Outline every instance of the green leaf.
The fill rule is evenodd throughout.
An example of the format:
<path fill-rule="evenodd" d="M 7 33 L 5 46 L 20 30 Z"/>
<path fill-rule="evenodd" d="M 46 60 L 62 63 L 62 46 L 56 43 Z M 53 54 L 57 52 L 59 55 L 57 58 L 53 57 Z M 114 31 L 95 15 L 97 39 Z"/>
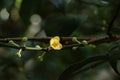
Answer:
<path fill-rule="evenodd" d="M 29 24 L 29 20 L 32 15 L 35 14 L 39 14 L 40 15 L 42 19 L 47 19 L 48 16 L 52 15 L 56 12 L 54 7 L 52 6 L 51 5 L 48 1 L 49 0 L 23 0 L 21 6 L 20 11 L 20 15 L 25 24 L 28 25 Z"/>
<path fill-rule="evenodd" d="M 108 5 L 110 3 L 106 1 L 104 1 L 102 0 L 101 3 L 103 5 Z"/>
<path fill-rule="evenodd" d="M 95 64 L 91 64 L 89 63 L 93 63 L 103 61 L 107 61 L 107 56 L 103 55 L 99 56 L 97 56 L 91 57 L 79 62 L 73 64 L 66 69 L 60 76 L 58 80 L 68 80 L 76 75 L 83 69 L 84 69 L 85 66 L 89 64 L 92 65 L 93 65 Z"/>
<path fill-rule="evenodd" d="M 108 50 L 107 55 L 111 58 L 109 59 L 118 60 L 120 57 L 120 53 L 119 55 L 120 49 L 120 41 L 116 41 L 116 42 L 112 44 L 111 48 Z"/>
<path fill-rule="evenodd" d="M 112 47 L 110 48 L 107 54 L 108 58 L 109 56 L 109 61 L 110 65 L 117 74 L 120 75 L 120 71 L 119 73 L 117 65 L 119 58 L 120 60 L 120 52 L 119 54 L 120 50 L 120 41 L 115 41 L 117 42 L 113 43 Z"/>
<path fill-rule="evenodd" d="M 39 0 L 23 0 L 21 6 L 20 11 L 20 15 L 25 24 L 28 24 L 29 22 L 30 17 L 34 12 L 34 11 L 36 8 L 39 2 Z"/>
<path fill-rule="evenodd" d="M 14 0 L 1 0 L 0 3 L 0 11 L 2 8 L 6 8 L 9 12 L 13 6 Z"/>
<path fill-rule="evenodd" d="M 81 27 L 80 26 L 87 18 L 87 16 L 85 15 L 75 15 L 70 14 L 66 15 L 61 15 L 56 17 L 52 17 L 47 20 L 44 27 L 45 31 L 46 32 L 48 36 L 56 36 L 54 35 L 63 36 L 68 36 L 72 34 L 73 32 L 74 31 L 75 31 L 77 27 Z"/>
<path fill-rule="evenodd" d="M 49 2 L 55 6 L 56 9 L 57 7 L 57 11 L 58 11 L 63 14 L 66 14 L 66 12 L 68 5 L 71 1 L 72 0 L 49 0 Z"/>
<path fill-rule="evenodd" d="M 102 0 L 78 0 L 78 2 L 87 4 L 91 5 L 100 6 L 106 6 L 110 3 L 109 2 Z"/>
<path fill-rule="evenodd" d="M 9 11 L 11 10 L 14 5 L 14 1 L 16 0 L 4 0 L 4 4 L 6 9 Z"/>
<path fill-rule="evenodd" d="M 48 0 L 57 8 L 66 7 L 66 5 L 67 5 L 72 1 L 70 0 Z"/>
<path fill-rule="evenodd" d="M 109 62 L 114 71 L 119 75 L 120 75 L 120 74 L 117 67 L 117 61 L 119 60 L 112 60 L 111 58 L 110 62 Z"/>
<path fill-rule="evenodd" d="M 62 0 L 48 0 L 57 8 L 61 7 L 59 6 L 62 5 Z"/>
<path fill-rule="evenodd" d="M 0 11 L 4 6 L 4 0 L 1 0 L 0 5 Z"/>

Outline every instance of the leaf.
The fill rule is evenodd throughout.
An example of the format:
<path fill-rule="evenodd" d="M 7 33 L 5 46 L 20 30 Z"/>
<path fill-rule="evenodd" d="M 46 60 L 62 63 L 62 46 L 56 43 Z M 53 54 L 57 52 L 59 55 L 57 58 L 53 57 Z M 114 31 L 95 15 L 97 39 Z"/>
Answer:
<path fill-rule="evenodd" d="M 32 15 L 35 14 L 39 14 L 40 15 L 42 19 L 47 19 L 47 17 L 54 14 L 55 12 L 54 8 L 55 9 L 52 5 L 51 7 L 51 4 L 47 1 L 49 0 L 23 0 L 21 6 L 20 11 L 20 15 L 25 24 L 28 25 L 29 24 L 29 20 Z"/>
<path fill-rule="evenodd" d="M 108 5 L 110 3 L 106 1 L 104 1 L 102 0 L 101 3 L 103 5 Z"/>
<path fill-rule="evenodd" d="M 113 46 L 108 50 L 107 55 L 111 58 L 109 59 L 118 60 L 120 57 L 120 53 L 119 55 L 120 49 L 120 41 L 117 41 L 111 45 Z"/>
<path fill-rule="evenodd" d="M 100 6 L 106 6 L 110 3 L 109 2 L 102 0 L 77 0 L 81 3 L 83 3 L 91 5 Z"/>
<path fill-rule="evenodd" d="M 117 67 L 117 61 L 119 60 L 112 60 L 111 58 L 110 62 L 109 62 L 114 71 L 119 75 L 120 75 L 120 74 Z"/>
<path fill-rule="evenodd" d="M 120 49 L 120 41 L 115 41 L 117 42 L 113 43 L 112 47 L 110 48 L 107 54 L 107 55 L 109 58 L 109 62 L 114 71 L 119 75 L 120 75 L 120 71 L 119 73 L 117 65 L 119 58 L 120 60 L 120 53 L 119 55 Z"/>
<path fill-rule="evenodd" d="M 21 6 L 20 11 L 20 15 L 25 24 L 28 24 L 29 22 L 29 20 L 30 16 L 34 13 L 34 9 L 35 11 L 37 4 L 38 6 L 39 0 L 23 0 Z"/>
<path fill-rule="evenodd" d="M 48 0 L 57 8 L 59 8 L 62 3 L 62 0 Z"/>
<path fill-rule="evenodd" d="M 66 4 L 68 4 L 73 0 L 65 0 Z"/>
<path fill-rule="evenodd" d="M 1 0 L 0 5 L 0 11 L 4 6 L 4 0 Z"/>
<path fill-rule="evenodd" d="M 61 15 L 56 17 L 52 17 L 47 20 L 44 27 L 45 31 L 46 32 L 48 36 L 57 36 L 55 35 L 62 36 L 68 36 L 72 34 L 73 32 L 74 31 L 75 31 L 77 27 L 78 27 L 84 22 L 86 22 L 84 21 L 88 18 L 87 17 L 86 15 L 75 15 L 70 14 L 66 15 Z"/>
<path fill-rule="evenodd" d="M 14 5 L 14 1 L 16 0 L 4 0 L 4 4 L 6 9 L 9 11 L 11 10 Z"/>
<path fill-rule="evenodd" d="M 64 7 L 70 3 L 72 1 L 70 0 L 48 0 L 55 6 L 57 7 L 55 8 L 61 8 L 61 6 L 65 6 Z"/>
<path fill-rule="evenodd" d="M 57 11 L 62 12 L 60 13 L 66 14 L 66 10 L 68 5 L 71 1 L 72 0 L 49 0 L 50 3 L 54 5 L 57 9 Z"/>
<path fill-rule="evenodd" d="M 6 8 L 9 12 L 13 6 L 14 0 L 1 0 L 0 3 L 0 11 L 2 8 Z"/>
<path fill-rule="evenodd" d="M 103 55 L 99 56 L 96 56 L 88 58 L 84 60 L 71 65 L 71 66 L 68 67 L 60 76 L 58 80 L 68 80 L 78 74 L 83 68 L 84 67 L 89 64 L 91 63 L 103 61 L 107 61 L 107 56 Z M 93 63 L 92 65 L 94 65 Z"/>

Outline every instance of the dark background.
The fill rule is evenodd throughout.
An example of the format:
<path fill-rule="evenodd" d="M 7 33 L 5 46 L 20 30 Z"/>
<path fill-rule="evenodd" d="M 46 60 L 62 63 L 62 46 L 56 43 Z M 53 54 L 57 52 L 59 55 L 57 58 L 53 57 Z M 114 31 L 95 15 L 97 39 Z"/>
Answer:
<path fill-rule="evenodd" d="M 55 36 L 66 37 L 70 36 L 95 38 L 106 36 L 108 26 L 110 22 L 114 16 L 116 12 L 117 8 L 120 4 L 120 0 L 1 0 L 0 3 L 0 38 L 13 37 L 46 37 L 44 38 L 51 36 L 51 37 Z M 112 42 L 110 43 L 102 43 L 98 45 L 97 44 L 95 48 L 93 47 L 87 46 L 81 47 L 76 50 L 68 49 L 58 51 L 54 51 L 46 52 L 48 53 L 44 56 L 44 60 L 41 62 L 37 60 L 37 56 L 41 55 L 44 52 L 40 51 L 23 51 L 22 53 L 22 57 L 18 59 L 15 55 L 18 50 L 9 48 L 5 48 L 0 45 L 0 80 L 57 80 L 57 79 L 62 72 L 70 65 L 74 63 L 82 60 L 88 57 L 96 55 L 105 54 L 110 47 L 113 43 Z M 102 65 L 97 67 L 98 68 L 91 69 L 76 76 L 73 80 L 117 80 L 118 77 L 107 63 Z M 120 33 L 120 16 L 119 14 L 115 21 L 111 32 L 115 35 L 119 35 Z M 45 44 L 41 42 L 30 42 L 30 41 L 26 44 L 29 46 L 34 46 L 38 44 L 43 46 L 47 44 Z"/>

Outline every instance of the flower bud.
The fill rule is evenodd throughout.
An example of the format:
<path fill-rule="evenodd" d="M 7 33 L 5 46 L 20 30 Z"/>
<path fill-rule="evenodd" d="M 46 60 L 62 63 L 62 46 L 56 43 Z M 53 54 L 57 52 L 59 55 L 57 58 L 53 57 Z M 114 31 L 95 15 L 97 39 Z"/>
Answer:
<path fill-rule="evenodd" d="M 82 42 L 83 45 L 88 45 L 88 41 L 84 40 Z"/>
<path fill-rule="evenodd" d="M 19 47 L 19 45 L 17 44 L 12 40 L 11 39 L 8 43 L 11 45 Z"/>
<path fill-rule="evenodd" d="M 72 41 L 75 42 L 77 42 L 78 44 L 82 43 L 76 39 L 78 38 L 76 37 L 72 37 Z"/>
<path fill-rule="evenodd" d="M 20 49 L 16 54 L 16 56 L 20 58 L 21 56 L 22 49 Z"/>

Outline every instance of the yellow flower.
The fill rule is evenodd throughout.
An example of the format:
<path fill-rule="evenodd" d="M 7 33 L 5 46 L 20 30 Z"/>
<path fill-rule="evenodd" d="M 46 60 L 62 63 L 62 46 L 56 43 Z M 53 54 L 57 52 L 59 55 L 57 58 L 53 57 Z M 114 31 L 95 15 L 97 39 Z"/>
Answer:
<path fill-rule="evenodd" d="M 50 46 L 55 50 L 61 50 L 62 48 L 62 43 L 61 45 L 59 36 L 56 36 L 50 39 Z"/>

